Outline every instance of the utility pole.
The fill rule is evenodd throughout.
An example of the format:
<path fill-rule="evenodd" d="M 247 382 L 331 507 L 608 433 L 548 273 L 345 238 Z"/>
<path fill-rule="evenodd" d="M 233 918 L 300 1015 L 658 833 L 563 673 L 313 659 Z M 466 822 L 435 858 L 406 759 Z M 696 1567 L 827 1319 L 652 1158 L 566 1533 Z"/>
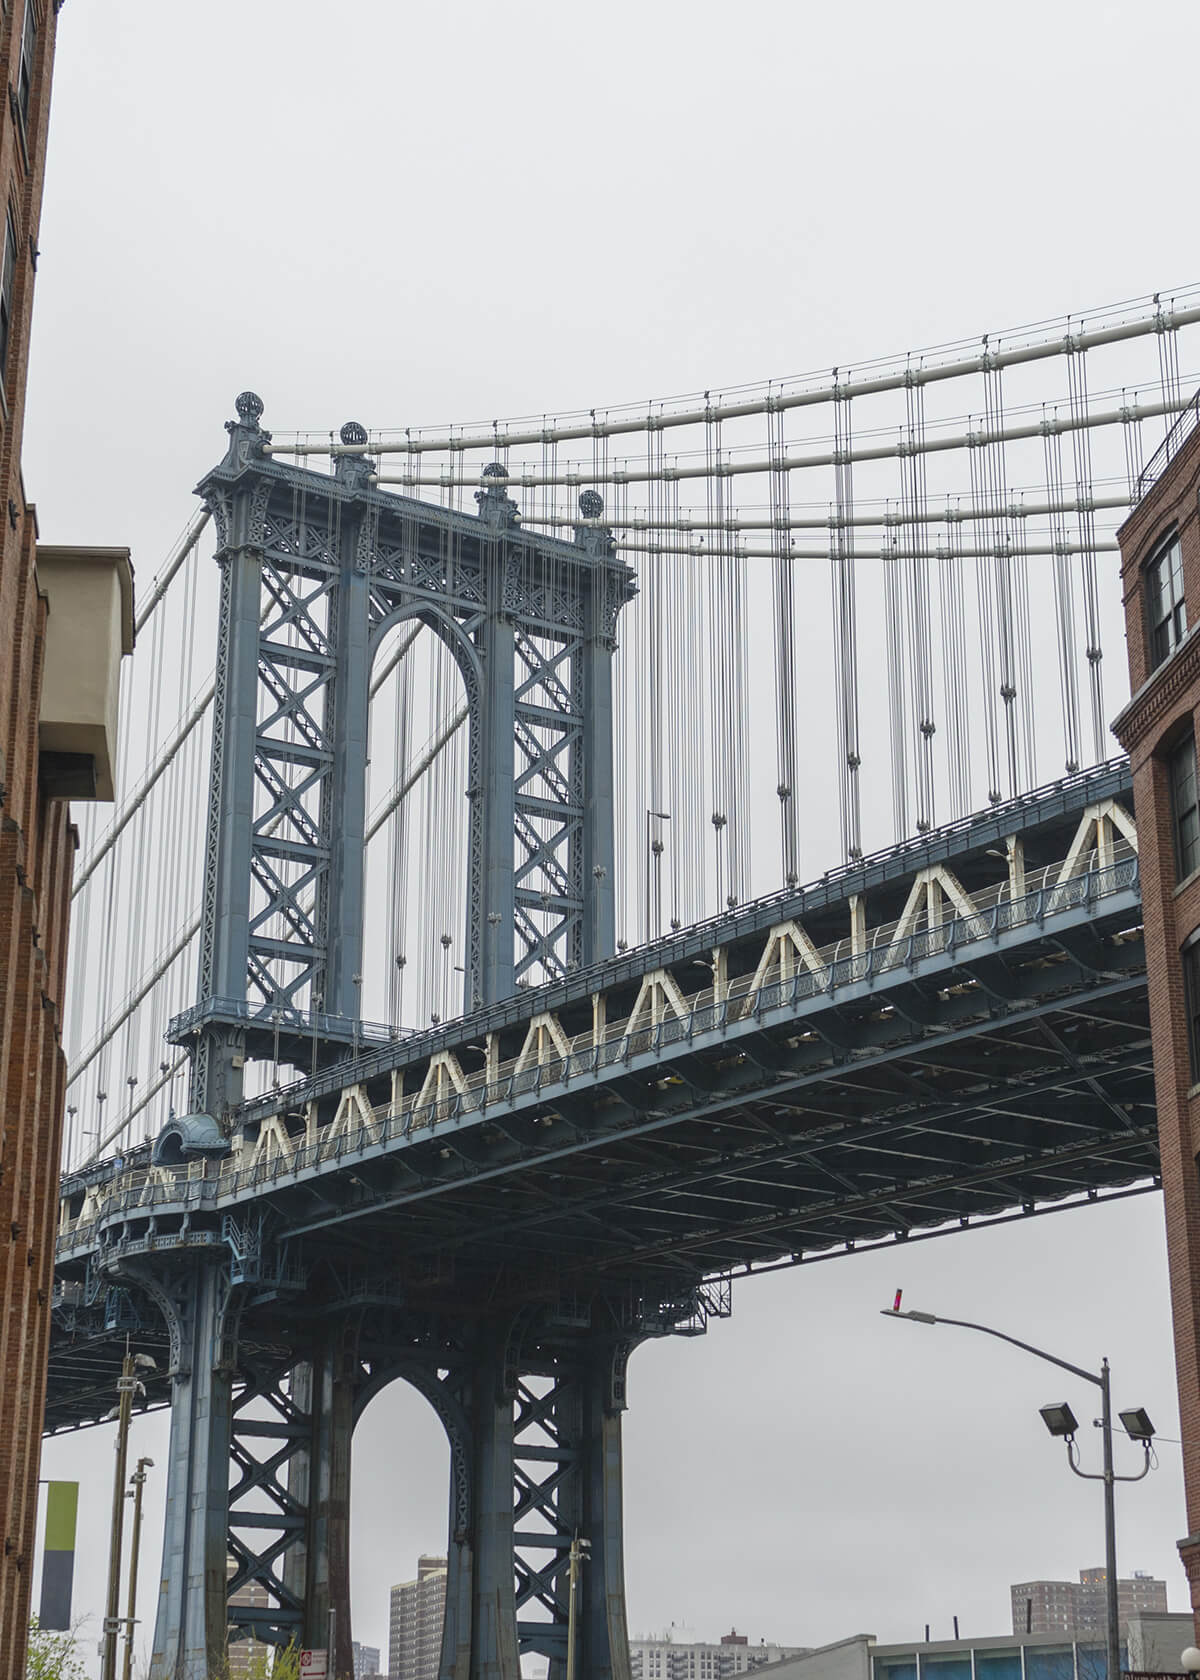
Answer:
<path fill-rule="evenodd" d="M 580 1566 L 589 1559 L 590 1541 L 579 1538 L 577 1534 L 572 1540 L 569 1555 L 569 1584 L 566 1680 L 575 1680 L 576 1667 L 577 1621 L 577 1602 Z"/>
<path fill-rule="evenodd" d="M 134 1511 L 132 1527 L 123 1672 L 123 1680 L 131 1680 L 136 1609 L 137 1578 L 142 1517 L 142 1498 L 147 1469 L 153 1466 L 153 1460 L 147 1457 L 139 1457 L 135 1473 L 130 1479 L 134 1489 Z"/>
<path fill-rule="evenodd" d="M 117 1642 L 120 1625 L 119 1600 L 128 1439 L 133 1397 L 136 1383 L 134 1358 L 127 1346 L 118 1385 L 116 1456 L 109 1556 L 108 1586 L 103 1630 L 101 1680 L 117 1680 Z"/>

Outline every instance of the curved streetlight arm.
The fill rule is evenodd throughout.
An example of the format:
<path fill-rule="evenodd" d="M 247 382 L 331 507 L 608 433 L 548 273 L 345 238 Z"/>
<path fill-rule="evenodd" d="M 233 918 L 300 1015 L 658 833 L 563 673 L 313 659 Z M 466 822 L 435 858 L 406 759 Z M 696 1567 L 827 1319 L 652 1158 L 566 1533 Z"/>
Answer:
<path fill-rule="evenodd" d="M 1031 1344 L 988 1326 L 968 1321 L 957 1320 L 914 1310 L 906 1311 L 897 1311 L 893 1309 L 882 1309 L 882 1315 L 930 1324 L 940 1324 L 972 1329 L 1009 1343 L 1047 1362 L 1055 1365 L 1098 1387 L 1103 1387 L 1103 1377 L 1079 1367 Z"/>

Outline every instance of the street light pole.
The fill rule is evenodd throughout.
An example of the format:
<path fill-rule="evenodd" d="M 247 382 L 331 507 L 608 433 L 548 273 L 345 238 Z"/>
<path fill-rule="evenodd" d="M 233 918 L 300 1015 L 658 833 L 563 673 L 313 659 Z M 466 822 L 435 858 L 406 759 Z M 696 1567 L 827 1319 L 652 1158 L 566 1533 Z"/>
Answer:
<path fill-rule="evenodd" d="M 118 1631 L 120 1626 L 119 1601 L 128 1438 L 135 1385 L 135 1368 L 133 1355 L 127 1350 L 123 1359 L 121 1375 L 118 1384 L 116 1458 L 110 1540 L 108 1581 L 105 1618 L 103 1628 L 102 1661 L 101 1680 L 116 1680 Z"/>
<path fill-rule="evenodd" d="M 565 1680 L 575 1680 L 576 1669 L 577 1619 L 577 1602 L 580 1568 L 581 1564 L 587 1561 L 590 1550 L 590 1541 L 579 1538 L 577 1534 L 571 1541 L 569 1554 L 568 1617 L 566 1670 Z"/>
<path fill-rule="evenodd" d="M 1119 1593 L 1117 1574 L 1115 1524 L 1115 1486 L 1109 1364 L 1105 1357 L 1101 1364 L 1100 1383 L 1102 1410 L 1101 1414 L 1106 1561 L 1106 1594 L 1108 1666 L 1109 1674 L 1114 1679 L 1120 1674 Z M 1147 1444 L 1144 1475 L 1149 1468 L 1150 1458 Z M 1070 1468 L 1081 1474 L 1071 1457 L 1068 1449 Z"/>
<path fill-rule="evenodd" d="M 130 1479 L 134 1488 L 134 1510 L 132 1526 L 125 1642 L 123 1669 L 123 1680 L 131 1680 L 136 1611 L 137 1576 L 139 1559 L 143 1488 L 146 1481 L 146 1470 L 153 1466 L 153 1460 L 148 1457 L 139 1457 L 135 1473 Z"/>
<path fill-rule="evenodd" d="M 1136 1435 L 1127 1420 L 1134 1414 L 1122 1413 L 1130 1438 L 1143 1440 L 1146 1464 L 1137 1476 L 1117 1476 L 1114 1471 L 1109 1360 L 1103 1358 L 1100 1373 L 1090 1372 L 1014 1336 L 975 1322 L 957 1320 L 915 1310 L 900 1311 L 898 1291 L 895 1306 L 882 1310 L 882 1315 L 932 1325 L 940 1324 L 977 1331 L 1006 1342 L 1101 1389 L 1102 1475 L 1082 1471 L 1076 1462 L 1074 1440 L 1075 1421 L 1068 1408 L 1052 1408 L 1066 1413 L 1066 1421 L 1053 1424 L 1043 1415 L 1052 1432 L 1066 1439 L 1069 1467 L 1083 1479 L 1101 1479 L 1104 1484 L 1107 1680 L 1120 1680 L 1119 1600 L 1117 1574 L 1115 1526 L 1115 1481 L 1138 1481 L 1148 1473 L 1151 1463 L 1150 1441 L 1153 1431 L 1144 1413 L 1136 1414 L 1145 1422 Z"/>

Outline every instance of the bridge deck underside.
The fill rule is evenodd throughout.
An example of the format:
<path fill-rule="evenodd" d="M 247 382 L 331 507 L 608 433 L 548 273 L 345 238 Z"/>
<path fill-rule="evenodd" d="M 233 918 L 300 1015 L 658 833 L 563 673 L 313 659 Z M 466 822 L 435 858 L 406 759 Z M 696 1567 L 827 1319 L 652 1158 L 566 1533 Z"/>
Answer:
<path fill-rule="evenodd" d="M 912 982 L 812 1018 L 815 1025 L 761 1032 L 741 1043 L 676 1055 L 667 1068 L 631 1069 L 596 1092 L 548 1094 L 540 1113 L 483 1125 L 509 1134 L 490 1143 L 466 1130 L 435 1133 L 426 1146 L 441 1168 L 434 1183 L 414 1181 L 421 1166 L 363 1159 L 337 1206 L 327 1191 L 279 1190 L 275 1204 L 286 1223 L 346 1263 L 386 1248 L 394 1263 L 439 1261 L 443 1277 L 514 1278 L 542 1270 L 562 1284 L 662 1267 L 664 1280 L 807 1256 L 1154 1177 L 1159 1170 L 1145 981 L 1140 974 L 1087 974 L 1052 940 L 991 973 L 982 961 L 950 990 Z M 496 1141 L 523 1159 L 520 1174 L 496 1172 Z M 1026 1005 L 988 993 L 988 980 L 1011 993 L 1023 977 L 1030 991 Z"/>

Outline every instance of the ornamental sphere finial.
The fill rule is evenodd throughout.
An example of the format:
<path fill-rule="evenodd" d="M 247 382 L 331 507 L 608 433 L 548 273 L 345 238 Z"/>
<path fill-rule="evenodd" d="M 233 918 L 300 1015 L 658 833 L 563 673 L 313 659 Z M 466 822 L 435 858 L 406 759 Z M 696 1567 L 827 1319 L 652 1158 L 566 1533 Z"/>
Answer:
<path fill-rule="evenodd" d="M 586 489 L 580 495 L 578 499 L 579 512 L 584 519 L 597 519 L 602 515 L 604 508 L 603 499 L 599 493 L 593 489 Z"/>
<path fill-rule="evenodd" d="M 507 482 L 509 475 L 508 470 L 504 464 L 498 461 L 494 461 L 484 467 L 481 477 L 486 480 Z"/>
<path fill-rule="evenodd" d="M 347 421 L 340 429 L 339 436 L 342 444 L 348 446 L 358 446 L 365 445 L 368 441 L 368 433 L 366 427 L 355 421 Z"/>
<path fill-rule="evenodd" d="M 264 404 L 260 396 L 255 392 L 247 390 L 240 393 L 235 400 L 235 408 L 240 421 L 244 424 L 249 425 L 255 424 L 260 418 L 264 410 Z"/>

